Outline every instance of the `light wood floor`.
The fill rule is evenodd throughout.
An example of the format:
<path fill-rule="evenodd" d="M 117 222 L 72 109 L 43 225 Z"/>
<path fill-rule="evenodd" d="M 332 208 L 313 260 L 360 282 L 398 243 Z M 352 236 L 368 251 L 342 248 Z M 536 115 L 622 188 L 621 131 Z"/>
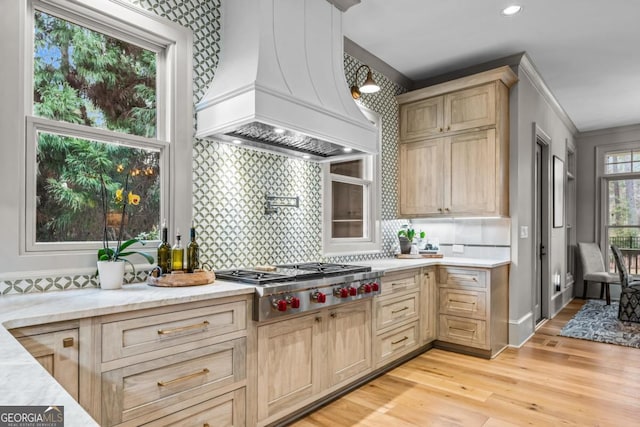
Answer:
<path fill-rule="evenodd" d="M 509 348 L 491 361 L 444 351 L 432 349 L 304 418 L 293 425 L 297 427 L 377 426 L 386 427 L 421 426 L 485 426 L 490 427 L 520 425 L 549 426 L 569 425 L 582 426 L 640 426 L 640 349 L 636 349 L 556 336 L 561 328 L 582 306 L 583 300 L 574 300 L 555 318 L 543 325 L 521 349 Z"/>

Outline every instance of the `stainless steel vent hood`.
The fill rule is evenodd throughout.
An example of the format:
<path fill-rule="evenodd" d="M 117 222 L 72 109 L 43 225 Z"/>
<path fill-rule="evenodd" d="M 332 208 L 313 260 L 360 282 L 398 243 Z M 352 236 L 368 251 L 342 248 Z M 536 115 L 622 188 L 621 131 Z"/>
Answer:
<path fill-rule="evenodd" d="M 375 153 L 377 130 L 363 115 L 352 98 L 344 75 L 343 54 L 342 13 L 326 0 L 223 0 L 222 9 L 220 62 L 211 85 L 202 100 L 196 105 L 197 117 L 197 137 L 214 139 L 226 142 L 239 142 L 252 147 L 318 160 L 357 152 Z"/>

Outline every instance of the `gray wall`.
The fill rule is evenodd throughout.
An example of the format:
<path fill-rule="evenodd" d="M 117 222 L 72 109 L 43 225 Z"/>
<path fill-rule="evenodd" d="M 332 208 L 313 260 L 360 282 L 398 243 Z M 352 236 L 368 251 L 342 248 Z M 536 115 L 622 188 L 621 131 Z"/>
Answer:
<path fill-rule="evenodd" d="M 601 237 L 599 231 L 598 216 L 599 206 L 598 195 L 599 179 L 596 175 L 597 167 L 597 162 L 602 160 L 596 158 L 596 149 L 623 144 L 633 144 L 637 147 L 640 143 L 640 125 L 635 125 L 594 131 L 582 133 L 577 138 L 578 155 L 577 172 L 577 210 L 580 214 L 577 218 L 577 242 L 599 242 Z M 577 262 L 576 293 L 581 294 L 583 288 L 581 266 Z M 598 297 L 599 292 L 599 286 L 590 286 L 588 296 Z M 611 286 L 611 295 L 613 299 L 619 298 L 619 286 Z"/>
<path fill-rule="evenodd" d="M 509 309 L 510 333 L 509 341 L 511 345 L 520 345 L 535 331 L 535 317 L 532 311 L 535 291 L 534 248 L 534 186 L 535 144 L 533 127 L 535 122 L 551 139 L 549 150 L 549 160 L 555 155 L 566 161 L 566 145 L 574 143 L 574 129 L 563 120 L 562 114 L 549 98 L 549 94 L 544 92 L 543 84 L 534 69 L 520 65 L 515 68 L 520 81 L 511 89 L 510 118 L 511 127 L 510 132 L 510 203 L 512 244 L 511 249 L 512 262 L 510 273 L 510 305 Z M 572 296 L 572 286 L 565 284 L 566 263 L 565 256 L 565 228 L 550 228 L 550 244 L 548 249 L 549 269 L 548 279 L 549 287 L 548 316 L 552 317 Z M 562 280 L 562 290 L 559 294 L 552 291 L 551 275 L 555 272 L 560 272 Z M 529 238 L 520 238 L 520 226 L 528 226 Z"/>

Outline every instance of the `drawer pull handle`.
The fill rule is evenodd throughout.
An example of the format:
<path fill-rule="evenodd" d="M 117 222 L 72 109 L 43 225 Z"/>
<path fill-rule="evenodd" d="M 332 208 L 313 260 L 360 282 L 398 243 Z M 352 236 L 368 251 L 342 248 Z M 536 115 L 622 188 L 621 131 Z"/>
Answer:
<path fill-rule="evenodd" d="M 73 337 L 63 338 L 63 348 L 73 347 L 74 343 L 74 339 Z"/>
<path fill-rule="evenodd" d="M 190 374 L 168 381 L 159 381 L 158 380 L 157 385 L 161 387 L 169 386 L 173 384 L 188 380 L 201 376 L 208 374 L 210 372 L 209 369 L 205 368 L 201 371 Z"/>
<path fill-rule="evenodd" d="M 455 330 L 459 330 L 461 331 L 474 333 L 475 331 L 475 329 L 458 328 L 454 327 L 450 327 L 450 329 Z"/>
<path fill-rule="evenodd" d="M 392 341 L 392 345 L 398 344 L 409 339 L 408 336 L 404 336 L 403 338 L 396 341 Z"/>
<path fill-rule="evenodd" d="M 406 306 L 401 309 L 391 311 L 392 314 L 394 314 L 410 309 L 408 308 L 410 307 Z"/>
<path fill-rule="evenodd" d="M 450 302 L 455 303 L 470 304 L 475 305 L 476 303 L 475 301 L 471 302 L 467 301 L 457 300 L 451 299 Z"/>
<path fill-rule="evenodd" d="M 160 329 L 157 331 L 158 335 L 167 335 L 186 331 L 195 329 L 199 329 L 206 328 L 210 323 L 206 320 L 202 322 L 197 324 L 180 327 L 175 328 L 171 329 Z"/>
<path fill-rule="evenodd" d="M 211 426 L 207 423 L 205 423 L 204 422 L 203 427 L 209 427 Z"/>

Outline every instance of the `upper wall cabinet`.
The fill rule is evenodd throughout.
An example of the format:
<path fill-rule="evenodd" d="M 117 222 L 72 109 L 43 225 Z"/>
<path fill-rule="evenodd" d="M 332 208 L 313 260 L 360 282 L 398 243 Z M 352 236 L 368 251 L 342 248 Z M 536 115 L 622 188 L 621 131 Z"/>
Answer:
<path fill-rule="evenodd" d="M 403 94 L 397 97 L 400 108 L 399 196 L 400 202 L 400 215 L 404 217 L 472 215 L 487 216 L 508 216 L 509 106 L 509 88 L 517 81 L 517 77 L 508 66 L 500 68 Z"/>

